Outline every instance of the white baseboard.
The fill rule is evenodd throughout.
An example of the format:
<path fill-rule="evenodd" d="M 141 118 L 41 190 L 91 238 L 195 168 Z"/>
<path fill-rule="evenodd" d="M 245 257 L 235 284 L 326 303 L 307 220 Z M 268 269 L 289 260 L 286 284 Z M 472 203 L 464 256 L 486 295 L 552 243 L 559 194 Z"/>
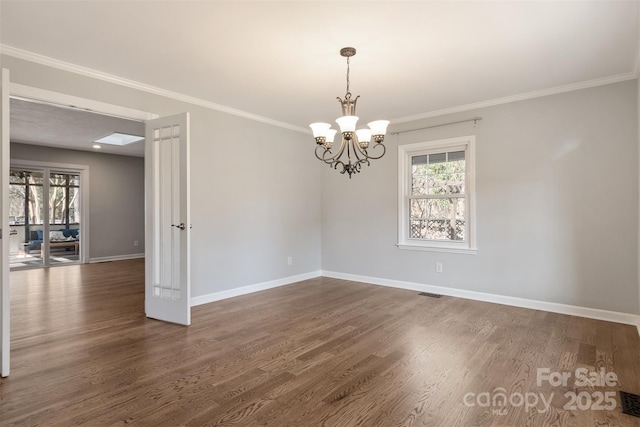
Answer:
<path fill-rule="evenodd" d="M 402 281 L 334 272 L 322 270 L 322 276 L 391 287 L 450 296 L 474 300 L 558 313 L 637 326 L 640 335 L 640 315 L 631 314 L 599 309 L 549 302 L 471 291 Z"/>
<path fill-rule="evenodd" d="M 612 311 L 522 298 L 436 286 L 417 283 L 328 271 L 321 270 L 274 280 L 199 296 L 191 298 L 191 307 L 274 288 L 322 276 L 377 285 L 438 294 L 474 300 L 570 315 L 636 326 L 640 335 L 640 315 Z"/>
<path fill-rule="evenodd" d="M 139 254 L 132 254 L 112 256 L 91 258 L 89 259 L 89 263 L 96 263 L 114 261 L 133 259 L 144 258 L 146 254 L 142 253 L 137 253 Z"/>
<path fill-rule="evenodd" d="M 322 274 L 320 271 L 311 272 L 269 281 L 213 293 L 208 294 L 191 298 L 190 302 L 192 307 L 238 296 L 274 288 L 318 277 Z"/>

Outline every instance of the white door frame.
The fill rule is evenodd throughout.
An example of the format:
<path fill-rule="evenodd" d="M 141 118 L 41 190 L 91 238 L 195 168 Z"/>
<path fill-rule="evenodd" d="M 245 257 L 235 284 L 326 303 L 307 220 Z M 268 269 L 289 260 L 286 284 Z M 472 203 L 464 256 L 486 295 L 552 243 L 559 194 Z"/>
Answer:
<path fill-rule="evenodd" d="M 158 118 L 158 114 L 143 111 L 83 98 L 10 82 L 8 70 L 2 69 L 2 92 L 8 90 L 10 97 L 43 102 L 67 108 L 77 108 L 93 112 L 132 120 L 145 121 Z M 10 315 L 10 307 L 9 294 L 10 280 L 8 264 L 9 259 L 8 246 L 9 240 L 3 237 L 0 241 L 4 248 L 1 252 L 3 256 L 1 261 L 7 268 L 2 268 L 1 275 L 0 291 L 2 295 L 0 310 L 0 327 L 2 343 L 1 368 L 1 376 L 9 376 L 9 359 L 10 327 L 9 323 Z M 9 108 L 8 97 L 2 97 L 8 100 L 2 103 L 2 116 L 0 146 L 2 154 L 0 159 L 3 163 L 2 174 L 8 176 L 10 149 L 9 122 Z M 0 216 L 1 224 L 0 229 L 6 229 L 8 225 L 8 210 L 3 207 Z M 4 183 L 5 179 L 0 179 L 1 193 L 3 198 L 8 204 L 8 182 Z"/>
<path fill-rule="evenodd" d="M 88 214 L 90 193 L 89 189 L 90 181 L 90 173 L 88 165 L 81 165 L 47 162 L 14 159 L 10 159 L 10 169 L 21 169 L 42 171 L 45 178 L 52 172 L 80 173 L 80 214 L 81 218 L 80 229 L 81 242 L 79 256 L 79 264 L 90 263 L 89 241 L 90 243 L 90 228 L 89 226 L 90 218 Z M 48 235 L 49 210 L 48 201 L 46 197 L 44 201 L 43 233 Z M 49 254 L 46 250 L 42 265 L 37 267 L 49 266 Z"/>
<path fill-rule="evenodd" d="M 65 94 L 51 91 L 15 83 L 10 83 L 10 97 L 30 101 L 38 101 L 64 108 L 78 109 L 95 113 L 137 121 L 145 121 L 158 118 L 159 114 L 129 108 Z"/>
<path fill-rule="evenodd" d="M 0 125 L 0 160 L 1 164 L 0 169 L 0 184 L 2 188 L 0 192 L 2 200 L 0 204 L 0 229 L 3 234 L 0 243 L 2 247 L 0 251 L 1 257 L 0 264 L 0 376 L 5 377 L 10 374 L 10 297 L 9 264 L 9 218 L 8 214 L 9 210 L 9 176 L 10 138 L 9 127 L 10 123 L 9 116 L 9 97 L 10 85 L 9 70 L 0 68 L 1 90 L 0 100 L 1 104 Z"/>

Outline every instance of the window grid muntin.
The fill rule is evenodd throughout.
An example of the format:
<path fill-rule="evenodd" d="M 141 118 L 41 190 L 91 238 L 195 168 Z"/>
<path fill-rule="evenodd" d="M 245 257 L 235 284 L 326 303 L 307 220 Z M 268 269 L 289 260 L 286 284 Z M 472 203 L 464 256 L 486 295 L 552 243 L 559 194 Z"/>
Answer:
<path fill-rule="evenodd" d="M 441 149 L 434 152 L 422 153 L 411 156 L 410 161 L 411 185 L 411 195 L 432 194 L 454 194 L 466 192 L 466 151 L 462 149 L 444 151 Z M 424 184 L 423 192 L 416 192 L 416 181 L 420 181 L 420 178 Z M 433 171 L 434 167 L 445 167 L 439 171 Z M 424 158 L 425 161 L 415 162 L 419 158 Z M 442 157 L 442 161 L 438 161 L 438 157 Z M 432 162 L 432 158 L 437 159 Z M 421 169 L 423 173 L 418 173 Z M 457 176 L 458 180 L 454 180 Z"/>

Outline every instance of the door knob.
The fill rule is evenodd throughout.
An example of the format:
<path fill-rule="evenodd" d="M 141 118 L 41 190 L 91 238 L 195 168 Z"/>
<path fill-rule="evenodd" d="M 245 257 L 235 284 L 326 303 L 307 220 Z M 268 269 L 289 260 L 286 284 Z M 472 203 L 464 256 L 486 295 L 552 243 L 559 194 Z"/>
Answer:
<path fill-rule="evenodd" d="M 185 230 L 185 228 L 186 228 L 184 223 L 179 223 L 181 224 L 177 225 L 172 224 L 172 227 L 175 227 L 181 230 Z"/>

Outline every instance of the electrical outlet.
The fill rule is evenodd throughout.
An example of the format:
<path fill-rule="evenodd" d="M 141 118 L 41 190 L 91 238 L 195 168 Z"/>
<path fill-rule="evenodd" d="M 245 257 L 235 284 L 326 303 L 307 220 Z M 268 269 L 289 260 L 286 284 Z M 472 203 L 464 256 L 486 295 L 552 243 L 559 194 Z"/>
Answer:
<path fill-rule="evenodd" d="M 294 264 L 293 263 L 292 258 L 292 256 L 288 256 L 287 260 L 287 264 L 290 265 Z"/>
<path fill-rule="evenodd" d="M 138 247 L 139 246 L 139 242 L 138 240 L 134 240 L 133 243 L 134 247 Z"/>
<path fill-rule="evenodd" d="M 443 271 L 443 263 L 439 262 L 436 262 L 436 272 L 438 273 L 442 273 Z"/>

